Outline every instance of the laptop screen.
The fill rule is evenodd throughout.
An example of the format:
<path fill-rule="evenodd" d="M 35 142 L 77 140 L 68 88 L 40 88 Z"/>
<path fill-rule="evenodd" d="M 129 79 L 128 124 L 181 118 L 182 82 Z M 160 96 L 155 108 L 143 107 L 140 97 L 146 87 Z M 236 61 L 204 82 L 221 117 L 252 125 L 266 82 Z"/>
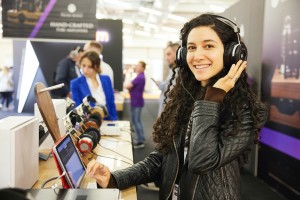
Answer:
<path fill-rule="evenodd" d="M 58 144 L 56 146 L 56 151 L 59 157 L 59 159 L 65 170 L 70 181 L 73 186 L 73 188 L 78 188 L 82 179 L 83 178 L 85 173 L 85 169 L 76 149 L 74 144 L 69 134 L 67 134 L 65 138 Z"/>

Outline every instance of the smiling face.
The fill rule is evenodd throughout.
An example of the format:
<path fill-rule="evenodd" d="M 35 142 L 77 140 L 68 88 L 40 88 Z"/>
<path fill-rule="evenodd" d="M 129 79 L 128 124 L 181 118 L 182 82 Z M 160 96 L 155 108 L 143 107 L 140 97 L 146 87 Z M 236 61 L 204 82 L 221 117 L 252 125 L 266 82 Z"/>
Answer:
<path fill-rule="evenodd" d="M 221 71 L 223 67 L 223 62 L 224 46 L 221 40 L 213 29 L 207 26 L 199 26 L 201 27 L 196 27 L 191 30 L 188 36 L 187 41 L 187 62 L 190 69 L 198 81 L 201 81 L 201 85 L 204 86 L 207 84 L 210 79 Z"/>

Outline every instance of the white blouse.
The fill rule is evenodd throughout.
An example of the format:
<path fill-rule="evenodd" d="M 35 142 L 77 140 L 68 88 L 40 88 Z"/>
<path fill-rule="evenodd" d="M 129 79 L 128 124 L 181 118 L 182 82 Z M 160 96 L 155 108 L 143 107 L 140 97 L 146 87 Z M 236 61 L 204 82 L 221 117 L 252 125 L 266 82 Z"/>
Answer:
<path fill-rule="evenodd" d="M 106 99 L 105 94 L 103 89 L 102 84 L 98 75 L 96 75 L 96 79 L 98 83 L 99 86 L 96 88 L 95 89 L 92 83 L 92 80 L 90 78 L 86 78 L 88 86 L 91 92 L 92 98 L 93 96 L 96 100 L 98 104 L 102 105 L 106 105 Z"/>

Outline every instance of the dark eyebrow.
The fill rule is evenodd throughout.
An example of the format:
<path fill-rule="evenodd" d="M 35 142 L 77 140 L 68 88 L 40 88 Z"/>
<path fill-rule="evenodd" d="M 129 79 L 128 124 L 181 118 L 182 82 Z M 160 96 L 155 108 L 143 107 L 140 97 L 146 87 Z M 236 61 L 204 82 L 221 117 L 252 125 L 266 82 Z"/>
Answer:
<path fill-rule="evenodd" d="M 206 43 L 209 42 L 218 43 L 216 41 L 209 39 L 207 40 L 202 41 Z"/>
<path fill-rule="evenodd" d="M 211 39 L 206 39 L 208 40 L 205 40 L 201 43 L 206 43 L 210 42 L 217 43 L 216 41 Z M 193 42 L 188 42 L 187 45 L 192 45 L 196 43 Z"/>

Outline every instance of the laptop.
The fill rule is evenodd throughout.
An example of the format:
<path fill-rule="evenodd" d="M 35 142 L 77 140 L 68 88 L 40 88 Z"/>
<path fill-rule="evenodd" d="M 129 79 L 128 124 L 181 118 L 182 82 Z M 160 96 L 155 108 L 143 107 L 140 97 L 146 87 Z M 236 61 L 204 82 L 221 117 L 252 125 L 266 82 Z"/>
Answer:
<path fill-rule="evenodd" d="M 55 158 L 57 162 L 57 166 L 60 173 L 60 174 L 65 173 L 65 175 L 62 179 L 64 188 L 79 188 L 85 175 L 85 168 L 83 163 L 74 144 L 70 134 L 66 134 L 62 139 L 53 146 L 52 150 L 54 157 Z M 65 185 L 65 180 L 67 185 Z"/>
<path fill-rule="evenodd" d="M 28 189 L 27 192 L 28 196 L 32 197 L 32 199 L 37 200 L 68 200 L 118 200 L 119 198 L 119 193 L 120 193 L 118 189 L 53 189 L 55 190 L 49 189 Z"/>

